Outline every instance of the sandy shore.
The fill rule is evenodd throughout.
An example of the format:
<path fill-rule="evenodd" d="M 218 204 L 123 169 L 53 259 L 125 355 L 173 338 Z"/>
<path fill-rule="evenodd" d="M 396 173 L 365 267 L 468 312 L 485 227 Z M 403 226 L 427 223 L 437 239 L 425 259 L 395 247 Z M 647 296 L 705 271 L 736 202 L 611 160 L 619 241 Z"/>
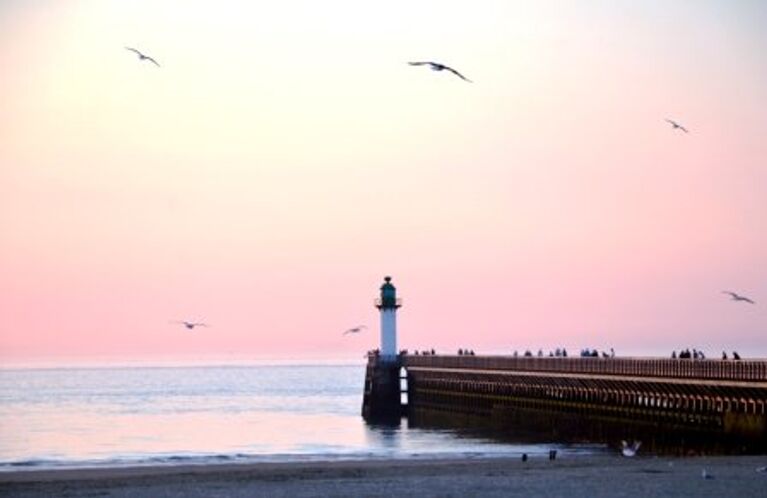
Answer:
<path fill-rule="evenodd" d="M 517 459 L 401 460 L 312 463 L 267 463 L 252 464 L 40 471 L 25 471 L 0 474 L 0 496 L 27 497 L 270 497 L 274 498 L 331 497 L 453 497 L 560 496 L 564 497 L 623 496 L 705 497 L 710 496 L 767 497 L 767 473 L 756 472 L 756 468 L 767 465 L 767 456 L 752 457 L 644 458 L 627 459 L 617 456 L 559 458 L 552 462 L 538 455 L 526 463 Z M 714 479 L 702 479 L 703 468 L 713 475 Z"/>

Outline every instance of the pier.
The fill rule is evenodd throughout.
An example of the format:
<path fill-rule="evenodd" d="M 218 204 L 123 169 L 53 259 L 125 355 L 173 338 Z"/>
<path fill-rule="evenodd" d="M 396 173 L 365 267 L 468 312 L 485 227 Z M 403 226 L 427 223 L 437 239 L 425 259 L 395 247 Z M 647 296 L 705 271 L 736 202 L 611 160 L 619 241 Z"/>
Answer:
<path fill-rule="evenodd" d="M 369 355 L 368 372 L 389 371 L 389 383 L 380 391 L 388 394 L 387 415 L 401 413 L 414 421 L 429 420 L 445 423 L 513 430 L 524 428 L 534 431 L 570 432 L 575 438 L 595 440 L 636 437 L 651 438 L 675 444 L 680 440 L 706 439 L 755 450 L 767 448 L 767 360 L 694 360 L 682 359 L 478 356 L 428 355 L 403 355 L 395 361 L 382 362 L 376 355 Z M 366 381 L 366 400 L 376 399 L 377 385 L 372 378 Z M 375 403 L 367 401 L 366 419 L 374 418 L 377 412 Z"/>

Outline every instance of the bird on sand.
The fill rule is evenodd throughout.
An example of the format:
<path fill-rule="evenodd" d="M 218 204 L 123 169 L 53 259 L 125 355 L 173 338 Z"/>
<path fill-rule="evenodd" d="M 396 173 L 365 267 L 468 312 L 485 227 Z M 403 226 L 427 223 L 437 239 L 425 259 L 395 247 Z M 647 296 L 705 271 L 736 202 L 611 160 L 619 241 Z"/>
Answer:
<path fill-rule="evenodd" d="M 674 130 L 678 129 L 685 132 L 685 133 L 689 133 L 689 132 L 685 127 L 673 120 L 669 119 L 665 119 L 665 121 L 671 124 Z"/>
<path fill-rule="evenodd" d="M 134 48 L 130 47 L 125 47 L 125 49 L 134 52 L 138 57 L 140 61 L 144 61 L 145 60 L 153 63 L 158 67 L 160 67 L 160 64 L 153 58 L 149 56 L 144 54 L 138 50 Z"/>
<path fill-rule="evenodd" d="M 703 470 L 702 468 L 701 477 L 704 479 L 714 479 L 714 476 L 711 474 L 704 468 Z"/>
<path fill-rule="evenodd" d="M 187 329 L 192 330 L 196 327 L 208 327 L 209 325 L 205 323 L 201 322 L 178 321 L 173 321 L 170 323 L 180 324 L 184 325 Z"/>
<path fill-rule="evenodd" d="M 722 291 L 722 293 L 730 295 L 733 301 L 741 301 L 746 302 L 751 304 L 755 304 L 755 302 L 747 297 L 743 296 L 731 291 Z"/>
<path fill-rule="evenodd" d="M 622 455 L 625 457 L 633 457 L 637 454 L 638 450 L 641 445 L 641 441 L 633 441 L 630 445 L 627 441 L 623 440 L 621 441 L 622 449 Z"/>
<path fill-rule="evenodd" d="M 473 82 L 461 74 L 461 73 L 454 69 L 446 65 L 440 63 L 429 61 L 417 61 L 415 62 L 408 62 L 409 65 L 415 66 L 419 66 L 428 65 L 434 71 L 441 71 L 446 70 L 454 74 L 464 80 L 468 82 Z"/>
<path fill-rule="evenodd" d="M 365 325 L 359 325 L 359 326 L 351 328 L 345 331 L 342 335 L 354 334 L 359 333 L 363 330 L 367 328 Z"/>

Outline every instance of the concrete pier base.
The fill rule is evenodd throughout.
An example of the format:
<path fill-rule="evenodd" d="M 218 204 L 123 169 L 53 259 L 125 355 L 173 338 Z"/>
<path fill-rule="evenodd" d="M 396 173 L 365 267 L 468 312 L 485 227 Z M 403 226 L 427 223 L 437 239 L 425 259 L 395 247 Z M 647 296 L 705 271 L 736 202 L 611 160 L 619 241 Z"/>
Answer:
<path fill-rule="evenodd" d="M 401 400 L 400 378 L 399 373 L 401 366 L 399 357 L 387 358 L 371 355 L 367 365 L 362 410 L 362 416 L 366 421 L 377 422 L 398 421 L 404 414 L 403 406 Z"/>

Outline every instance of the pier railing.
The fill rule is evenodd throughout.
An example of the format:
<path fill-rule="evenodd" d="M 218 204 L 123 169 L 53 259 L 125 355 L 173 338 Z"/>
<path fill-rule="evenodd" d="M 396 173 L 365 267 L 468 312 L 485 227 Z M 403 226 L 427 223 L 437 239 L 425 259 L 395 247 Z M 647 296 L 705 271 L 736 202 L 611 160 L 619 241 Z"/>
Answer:
<path fill-rule="evenodd" d="M 672 378 L 767 382 L 767 360 L 721 360 L 707 359 L 703 360 L 683 359 L 643 358 L 524 357 L 502 356 L 418 355 L 401 355 L 402 367 L 421 367 L 486 370 L 507 370 L 537 372 L 546 372 L 644 377 L 661 377 Z"/>

